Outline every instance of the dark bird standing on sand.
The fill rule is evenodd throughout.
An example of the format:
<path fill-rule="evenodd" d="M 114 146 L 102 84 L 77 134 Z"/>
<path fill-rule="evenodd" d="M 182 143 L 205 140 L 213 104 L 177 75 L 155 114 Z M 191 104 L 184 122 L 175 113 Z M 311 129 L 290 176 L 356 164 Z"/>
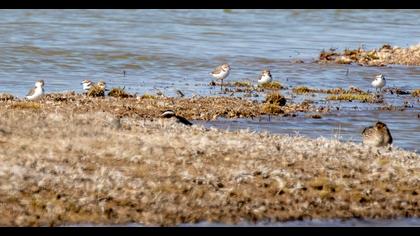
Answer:
<path fill-rule="evenodd" d="M 373 146 L 377 147 L 386 146 L 392 144 L 393 140 L 393 139 L 389 130 L 386 124 L 382 122 L 378 121 L 374 126 L 371 126 L 366 128 L 362 131 L 363 143 L 364 144 Z"/>
<path fill-rule="evenodd" d="M 175 117 L 176 121 L 176 122 L 181 123 L 185 125 L 191 126 L 193 124 L 185 118 L 177 115 L 175 113 L 173 110 L 165 110 L 161 115 L 161 117 L 166 118 L 170 118 Z"/>

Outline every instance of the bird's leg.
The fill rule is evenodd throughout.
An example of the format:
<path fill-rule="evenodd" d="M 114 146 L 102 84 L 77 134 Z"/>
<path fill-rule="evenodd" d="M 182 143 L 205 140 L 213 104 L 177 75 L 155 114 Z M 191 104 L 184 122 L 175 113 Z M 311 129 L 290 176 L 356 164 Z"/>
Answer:
<path fill-rule="evenodd" d="M 223 85 L 223 79 L 221 79 L 221 91 L 223 91 L 223 87 L 222 89 Z"/>

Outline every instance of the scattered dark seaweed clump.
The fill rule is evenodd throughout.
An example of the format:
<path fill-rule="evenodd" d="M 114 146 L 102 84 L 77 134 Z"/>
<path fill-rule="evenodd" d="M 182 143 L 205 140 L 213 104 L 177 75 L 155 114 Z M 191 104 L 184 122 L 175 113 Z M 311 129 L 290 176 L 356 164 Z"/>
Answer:
<path fill-rule="evenodd" d="M 379 103 L 383 100 L 378 99 L 376 96 L 369 94 L 355 94 L 347 93 L 343 93 L 341 94 L 331 95 L 326 98 L 328 100 L 340 100 L 351 101 L 355 100 L 363 102 L 375 103 Z"/>
<path fill-rule="evenodd" d="M 328 51 L 322 50 L 319 57 L 319 60 L 325 61 L 329 61 L 334 59 L 338 56 L 340 55 L 334 51 Z"/>
<path fill-rule="evenodd" d="M 8 93 L 1 93 L 0 96 L 0 101 L 4 101 L 13 100 L 16 98 L 14 96 Z"/>
<path fill-rule="evenodd" d="M 384 88 L 383 91 L 385 92 L 389 92 L 390 94 L 405 95 L 409 95 L 410 93 L 409 91 L 405 91 L 399 88 Z"/>
<path fill-rule="evenodd" d="M 277 90 L 285 88 L 278 82 L 276 81 L 272 81 L 274 82 L 259 84 L 258 87 L 261 88 L 266 89 L 270 89 Z"/>
<path fill-rule="evenodd" d="M 309 87 L 303 86 L 299 86 L 301 87 L 296 87 L 292 89 L 293 92 L 297 94 L 316 93 L 335 94 L 353 94 L 364 95 L 368 95 L 369 93 L 364 91 L 360 89 L 355 87 L 351 87 L 347 90 L 343 89 L 343 88 L 323 89 L 307 88 Z"/>
<path fill-rule="evenodd" d="M 420 97 L 420 89 L 418 89 L 414 90 L 411 94 L 412 94 L 412 96 L 416 97 Z"/>
<path fill-rule="evenodd" d="M 309 117 L 315 119 L 320 119 L 323 117 L 319 114 L 310 114 L 305 117 Z"/>
<path fill-rule="evenodd" d="M 301 87 L 296 87 L 292 89 L 293 92 L 297 94 L 303 94 L 316 92 L 318 90 L 307 88 L 309 87 L 303 86 L 299 86 Z"/>
<path fill-rule="evenodd" d="M 232 82 L 223 82 L 223 86 L 226 87 L 242 87 L 246 89 L 246 91 L 254 90 L 257 91 L 261 91 L 261 89 L 276 90 L 282 89 L 285 88 L 285 87 L 281 85 L 282 84 L 276 81 L 274 81 L 269 83 L 257 84 L 259 85 L 255 88 L 250 81 L 236 81 Z M 221 84 L 221 82 L 210 81 L 209 86 L 220 86 Z"/>
<path fill-rule="evenodd" d="M 234 83 L 233 81 L 233 86 L 238 87 L 252 87 L 252 86 L 251 82 L 247 81 L 235 81 Z"/>
<path fill-rule="evenodd" d="M 273 104 L 281 106 L 284 106 L 286 104 L 286 100 L 285 97 L 284 97 L 277 92 L 273 92 L 275 93 L 271 93 L 267 94 L 267 95 L 265 99 L 265 103 Z"/>
<path fill-rule="evenodd" d="M 285 112 L 281 109 L 281 106 L 283 106 L 286 104 L 286 100 L 285 97 L 284 97 L 277 92 L 267 94 L 264 103 L 262 107 L 263 112 L 270 114 L 280 114 Z"/>
<path fill-rule="evenodd" d="M 124 91 L 124 88 L 112 88 L 110 92 L 109 91 L 108 96 L 123 98 L 134 97 L 133 95 L 129 94 Z"/>
<path fill-rule="evenodd" d="M 380 49 L 367 50 L 360 48 L 354 50 L 346 49 L 342 52 L 336 52 L 334 48 L 327 51 L 324 50 L 320 53 L 318 62 L 321 63 L 328 63 L 326 62 L 341 64 L 347 64 L 356 63 L 360 65 L 379 66 L 383 66 L 389 64 L 417 65 L 420 65 L 420 44 L 412 46 L 408 48 L 392 47 L 391 45 L 385 44 Z"/>
<path fill-rule="evenodd" d="M 158 96 L 147 94 L 145 94 L 141 96 L 141 99 L 156 99 L 157 97 Z"/>

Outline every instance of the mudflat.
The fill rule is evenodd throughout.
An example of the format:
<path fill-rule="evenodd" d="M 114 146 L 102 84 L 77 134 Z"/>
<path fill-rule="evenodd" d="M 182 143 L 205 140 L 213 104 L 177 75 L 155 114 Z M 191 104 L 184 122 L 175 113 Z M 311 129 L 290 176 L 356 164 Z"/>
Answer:
<path fill-rule="evenodd" d="M 395 148 L 390 149 L 378 149 L 355 143 L 320 138 L 312 139 L 303 137 L 252 132 L 246 130 L 228 131 L 194 125 L 190 127 L 159 117 L 161 108 L 175 109 L 189 119 L 199 119 L 202 110 L 184 109 L 171 99 L 99 98 L 87 98 L 56 95 L 48 97 L 38 102 L 7 100 L 0 102 L 0 226 L 44 226 L 74 224 L 117 224 L 138 223 L 148 225 L 172 225 L 204 221 L 224 223 L 297 220 L 302 219 L 329 219 L 419 217 L 420 155 Z M 232 106 L 240 112 L 246 103 L 234 99 L 224 107 Z M 184 99 L 193 108 L 206 107 L 217 108 L 200 102 Z M 257 114 L 260 105 L 250 102 L 249 109 Z M 208 118 L 220 113 L 213 113 L 208 112 Z"/>

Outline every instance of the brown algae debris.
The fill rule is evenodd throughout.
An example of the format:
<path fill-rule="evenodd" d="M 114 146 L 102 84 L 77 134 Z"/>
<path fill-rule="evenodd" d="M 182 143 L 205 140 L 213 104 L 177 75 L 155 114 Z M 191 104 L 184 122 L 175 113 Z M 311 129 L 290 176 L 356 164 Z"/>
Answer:
<path fill-rule="evenodd" d="M 276 90 L 282 89 L 285 88 L 281 85 L 282 84 L 276 81 L 274 81 L 267 83 L 259 84 L 258 87 L 263 89 Z"/>
<path fill-rule="evenodd" d="M 323 117 L 319 114 L 309 114 L 304 117 L 307 117 L 315 119 L 320 119 Z"/>
<path fill-rule="evenodd" d="M 223 86 L 230 87 L 244 88 L 245 90 L 243 91 L 261 91 L 261 89 L 273 90 L 277 90 L 285 88 L 282 84 L 276 81 L 273 81 L 268 83 L 258 84 L 255 88 L 251 81 L 235 81 L 233 82 L 225 82 L 224 81 Z M 219 86 L 222 84 L 219 82 L 215 82 L 213 81 L 208 84 L 211 86 Z"/>
<path fill-rule="evenodd" d="M 125 92 L 124 88 L 112 88 L 110 92 L 109 91 L 108 96 L 115 97 L 123 98 L 134 97 L 134 96 Z"/>
<path fill-rule="evenodd" d="M 326 50 L 321 51 L 318 61 L 320 63 L 332 63 L 345 64 L 356 63 L 362 65 L 377 66 L 381 66 L 389 64 L 416 65 L 420 65 L 420 44 L 414 45 L 408 48 L 392 47 L 391 45 L 385 44 L 381 48 L 377 49 L 367 50 L 360 48 L 354 50 L 346 49 L 342 52 L 337 52 L 334 50 L 324 51 Z"/>
<path fill-rule="evenodd" d="M 275 104 L 268 103 L 264 103 L 262 106 L 262 111 L 267 114 L 283 114 L 284 112 L 279 105 Z"/>
<path fill-rule="evenodd" d="M 159 98 L 157 96 L 149 94 L 144 94 L 139 98 L 144 99 L 154 99 Z"/>
<path fill-rule="evenodd" d="M 274 104 L 280 106 L 284 106 L 286 103 L 286 98 L 278 93 L 279 92 L 274 92 L 266 95 L 264 103 Z"/>
<path fill-rule="evenodd" d="M 414 97 L 420 97 L 420 89 L 417 89 L 415 90 L 410 94 Z"/>
<path fill-rule="evenodd" d="M 342 100 L 351 101 L 355 100 L 365 102 L 375 103 L 379 103 L 383 101 L 382 99 L 374 95 L 362 90 L 359 88 L 351 86 L 349 89 L 337 88 L 327 89 L 323 89 L 309 88 L 305 86 L 300 86 L 292 89 L 293 92 L 297 94 L 317 93 L 332 94 L 325 99 L 330 100 Z"/>
<path fill-rule="evenodd" d="M 368 95 L 369 93 L 360 89 L 356 87 L 351 86 L 348 90 L 341 88 L 323 89 L 309 88 L 305 86 L 298 86 L 300 87 L 295 87 L 291 90 L 295 93 L 298 94 L 316 93 L 335 94 L 351 94 Z"/>
<path fill-rule="evenodd" d="M 277 92 L 275 92 L 267 94 L 264 102 L 262 106 L 262 110 L 264 113 L 271 114 L 281 114 L 285 112 L 280 108 L 283 106 L 285 106 L 286 102 L 286 98 L 281 95 Z"/>
<path fill-rule="evenodd" d="M 359 94 L 345 93 L 341 93 L 343 94 L 331 95 L 326 98 L 328 100 L 339 100 L 352 101 L 354 100 L 363 102 L 367 102 L 371 103 L 380 102 L 375 95 L 369 94 Z"/>
<path fill-rule="evenodd" d="M 5 93 L 1 93 L 0 96 L 0 101 L 4 101 L 13 100 L 15 99 L 15 96 L 11 95 L 13 94 Z"/>
<path fill-rule="evenodd" d="M 295 87 L 291 90 L 295 93 L 298 94 L 303 94 L 316 92 L 318 90 L 307 88 L 309 87 L 303 86 L 298 86 L 300 87 Z"/>
<path fill-rule="evenodd" d="M 252 86 L 251 82 L 247 81 L 237 81 L 233 82 L 232 86 L 239 87 L 252 87 Z"/>

